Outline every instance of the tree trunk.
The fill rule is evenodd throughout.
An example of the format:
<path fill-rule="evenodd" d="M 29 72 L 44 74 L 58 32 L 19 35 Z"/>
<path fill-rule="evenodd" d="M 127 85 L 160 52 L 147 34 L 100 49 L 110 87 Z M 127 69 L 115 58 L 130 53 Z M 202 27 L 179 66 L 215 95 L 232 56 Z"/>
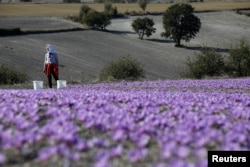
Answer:
<path fill-rule="evenodd" d="M 181 39 L 177 39 L 176 43 L 177 41 L 176 46 L 176 47 L 180 47 L 182 45 L 180 43 Z"/>
<path fill-rule="evenodd" d="M 144 36 L 145 30 L 141 30 L 143 31 L 140 31 L 139 35 L 139 39 L 141 39 L 142 40 Z"/>
<path fill-rule="evenodd" d="M 242 77 L 243 75 L 241 65 L 242 64 L 238 63 L 238 68 L 239 76 Z"/>

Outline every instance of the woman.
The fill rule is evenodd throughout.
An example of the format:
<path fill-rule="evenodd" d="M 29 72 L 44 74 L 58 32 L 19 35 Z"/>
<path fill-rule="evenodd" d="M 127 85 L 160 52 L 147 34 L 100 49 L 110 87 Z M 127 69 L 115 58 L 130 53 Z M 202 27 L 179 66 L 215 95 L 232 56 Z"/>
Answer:
<path fill-rule="evenodd" d="M 49 87 L 52 88 L 52 74 L 53 76 L 56 81 L 59 79 L 59 75 L 58 66 L 59 65 L 58 58 L 56 51 L 52 45 L 48 44 L 46 46 L 47 53 L 45 55 L 44 68 L 43 70 L 46 75 L 47 75 Z"/>

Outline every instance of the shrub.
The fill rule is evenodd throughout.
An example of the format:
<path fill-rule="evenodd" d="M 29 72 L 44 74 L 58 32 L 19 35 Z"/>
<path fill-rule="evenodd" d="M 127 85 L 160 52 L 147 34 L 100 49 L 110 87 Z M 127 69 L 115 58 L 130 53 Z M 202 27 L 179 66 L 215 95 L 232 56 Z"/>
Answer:
<path fill-rule="evenodd" d="M 112 3 L 110 2 L 105 2 L 104 5 L 104 11 L 105 15 L 109 17 L 109 18 L 113 18 L 118 17 L 118 11 L 116 7 L 112 7 Z"/>
<path fill-rule="evenodd" d="M 138 2 L 139 4 L 139 6 L 143 11 L 144 14 L 148 3 L 148 1 L 146 0 L 139 0 Z"/>
<path fill-rule="evenodd" d="M 6 65 L 5 64 L 1 64 L 0 67 L 0 84 L 10 84 L 23 83 L 27 81 L 28 80 L 28 76 L 24 73 L 14 70 L 10 68 Z"/>
<path fill-rule="evenodd" d="M 84 23 L 88 26 L 94 28 L 101 28 L 99 29 L 104 30 L 106 26 L 110 24 L 111 22 L 110 20 L 104 13 L 95 11 L 96 10 L 91 9 L 91 11 L 90 9 L 86 15 L 84 15 L 83 19 L 83 23 Z"/>
<path fill-rule="evenodd" d="M 128 55 L 120 58 L 114 61 L 113 61 L 108 65 L 103 68 L 100 74 L 100 81 L 108 81 L 112 80 L 114 81 L 119 80 L 134 81 L 145 77 L 144 73 L 145 73 L 143 68 L 139 61 L 136 59 Z"/>
<path fill-rule="evenodd" d="M 82 5 L 80 9 L 79 16 L 79 17 L 80 22 L 84 22 L 83 21 L 84 16 L 92 9 L 87 5 Z"/>
<path fill-rule="evenodd" d="M 206 76 L 219 76 L 223 74 L 225 68 L 224 57 L 214 49 L 208 48 L 209 47 L 204 47 L 200 50 L 202 51 L 197 55 L 195 60 L 188 59 L 187 62 L 187 64 L 189 68 L 189 72 L 187 75 L 190 77 L 200 79 Z"/>
<path fill-rule="evenodd" d="M 131 25 L 133 29 L 138 35 L 139 39 L 143 39 L 144 35 L 146 35 L 148 37 L 152 35 L 152 33 L 155 33 L 156 29 L 157 28 L 153 28 L 154 24 L 153 20 L 147 17 L 146 17 L 142 19 L 141 18 L 137 18 L 136 21 L 135 19 Z"/>
<path fill-rule="evenodd" d="M 240 77 L 245 76 L 249 76 L 250 74 L 250 48 L 246 41 L 242 39 L 239 44 L 240 45 L 231 48 L 229 54 L 228 64 L 229 74 L 232 75 Z"/>

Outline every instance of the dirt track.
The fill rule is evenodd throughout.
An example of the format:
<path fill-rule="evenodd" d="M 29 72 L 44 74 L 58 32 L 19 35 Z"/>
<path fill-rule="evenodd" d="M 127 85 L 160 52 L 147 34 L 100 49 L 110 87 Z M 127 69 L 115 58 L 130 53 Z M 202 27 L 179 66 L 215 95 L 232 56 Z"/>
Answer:
<path fill-rule="evenodd" d="M 193 55 L 203 45 L 217 48 L 221 53 L 226 53 L 231 46 L 237 44 L 241 38 L 245 38 L 250 44 L 250 17 L 235 14 L 234 12 L 224 11 L 225 12 L 202 13 L 196 14 L 201 19 L 202 25 L 200 32 L 195 39 L 188 43 L 182 42 L 188 48 L 175 48 L 172 41 L 160 37 L 160 33 L 163 31 L 162 24 L 162 16 L 147 16 L 154 19 L 155 25 L 157 29 L 157 33 L 150 37 L 143 40 L 139 40 L 132 30 L 130 25 L 135 17 L 131 17 L 124 19 L 116 19 L 112 20 L 112 24 L 106 28 L 111 32 L 105 32 L 89 30 L 56 33 L 38 34 L 26 35 L 18 36 L 0 37 L 0 60 L 28 73 L 32 80 L 40 80 L 45 78 L 42 72 L 43 62 L 45 50 L 45 45 L 48 43 L 53 44 L 57 50 L 60 57 L 60 68 L 61 78 L 70 81 L 92 82 L 96 80 L 102 67 L 111 61 L 121 56 L 130 55 L 136 57 L 143 64 L 146 71 L 146 80 L 169 79 L 177 79 L 181 77 L 180 73 L 184 71 L 186 58 Z M 78 27 L 80 25 L 56 18 L 31 19 L 23 18 L 23 21 L 8 21 L 5 20 L 4 26 L 0 21 L 0 28 L 7 26 L 16 27 L 15 23 L 24 30 L 35 29 L 54 29 Z M 16 19 L 14 18 L 5 18 L 8 19 Z"/>

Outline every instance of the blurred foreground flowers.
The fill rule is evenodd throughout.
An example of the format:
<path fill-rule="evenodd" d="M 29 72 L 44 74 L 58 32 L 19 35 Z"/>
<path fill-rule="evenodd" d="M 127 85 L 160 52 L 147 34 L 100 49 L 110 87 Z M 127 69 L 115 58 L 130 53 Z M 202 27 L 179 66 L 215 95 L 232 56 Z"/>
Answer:
<path fill-rule="evenodd" d="M 226 80 L 184 80 L 141 82 L 125 82 L 109 84 L 77 85 L 60 90 L 45 89 L 40 91 L 28 90 L 0 90 L 0 165 L 7 166 L 14 163 L 20 166 L 29 163 L 33 166 L 47 166 L 55 164 L 59 166 L 88 166 L 103 167 L 148 166 L 159 167 L 163 166 L 176 167 L 207 167 L 207 150 L 250 150 L 250 79 L 228 79 Z"/>

